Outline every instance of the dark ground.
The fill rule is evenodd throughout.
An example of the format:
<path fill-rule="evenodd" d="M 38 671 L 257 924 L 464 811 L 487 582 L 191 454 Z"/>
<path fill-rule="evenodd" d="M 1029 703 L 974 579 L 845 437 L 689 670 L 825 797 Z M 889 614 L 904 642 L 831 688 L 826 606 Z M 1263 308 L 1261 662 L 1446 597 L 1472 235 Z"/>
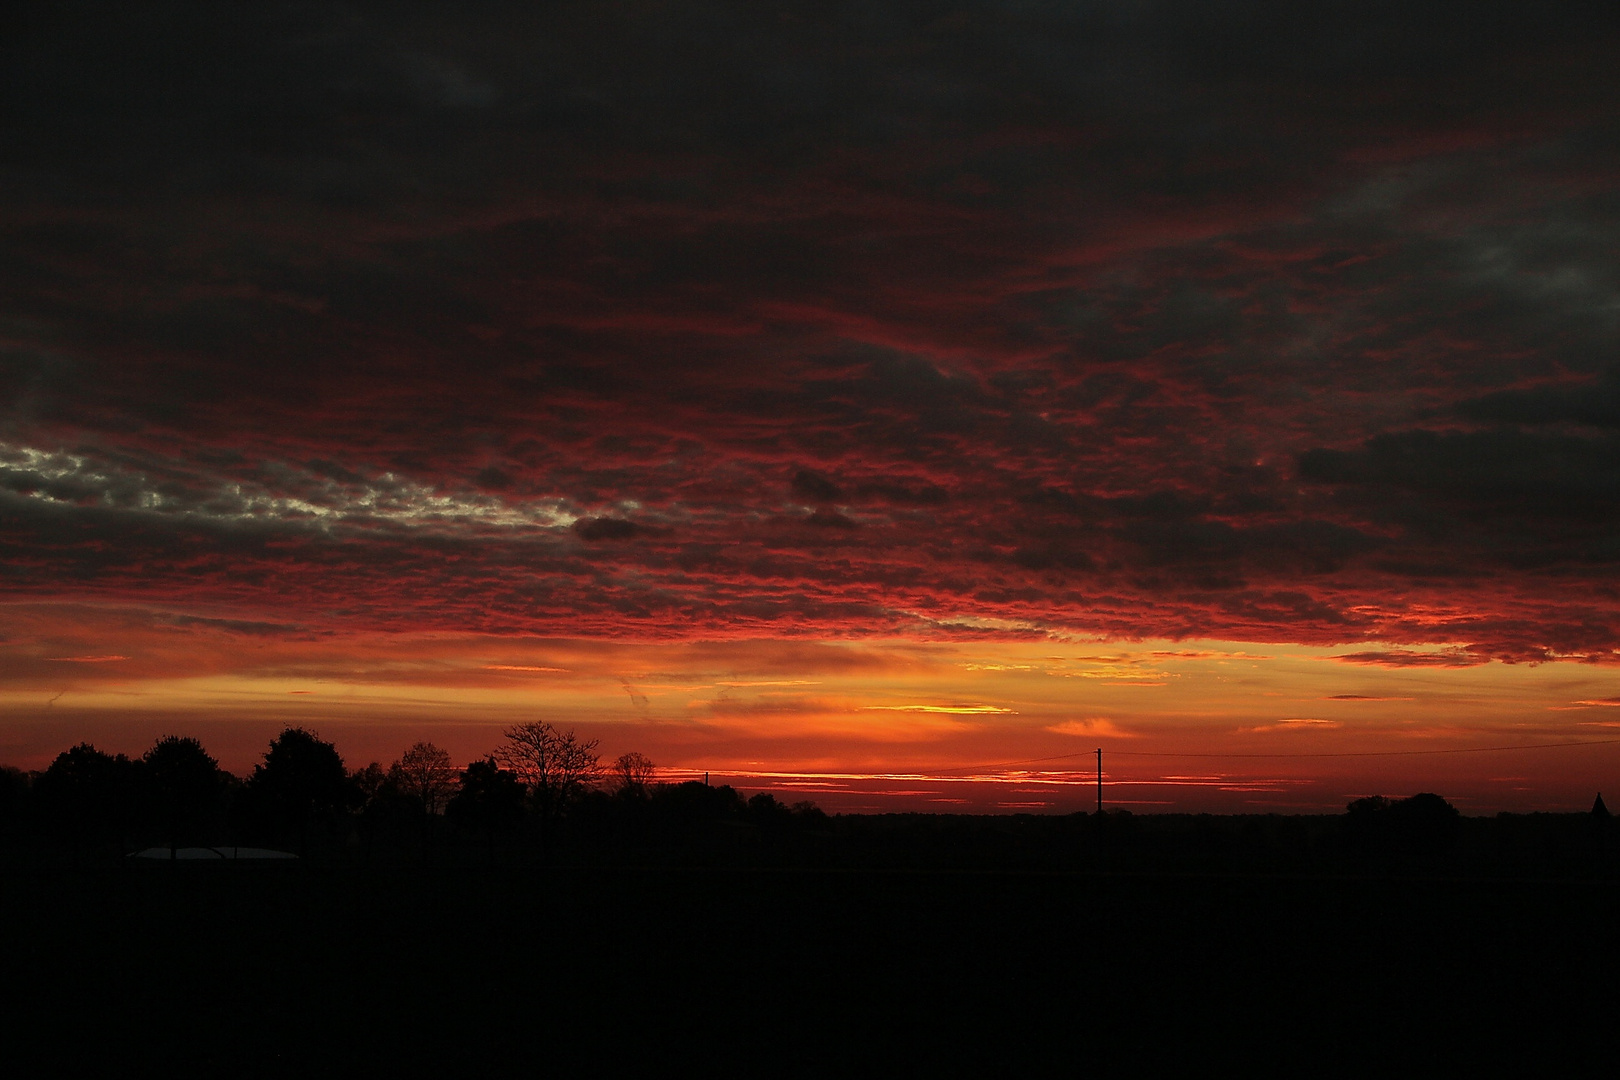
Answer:
<path fill-rule="evenodd" d="M 1567 1069 L 1614 1060 L 1620 934 L 1612 856 L 1574 815 L 1519 832 L 1533 838 L 1486 863 L 1467 863 L 1467 837 L 1437 852 L 1310 854 L 1284 819 L 1270 819 L 1271 838 L 1230 819 L 1137 822 L 1112 857 L 1035 858 L 1031 850 L 1064 851 L 1052 820 L 836 819 L 820 842 L 777 861 L 706 849 L 693 858 L 582 858 L 563 850 L 548 868 L 518 849 L 424 862 L 314 858 L 293 865 L 142 863 L 112 859 L 15 864 L 0 881 L 7 1056 L 14 1061 L 53 1061 L 65 1070 L 146 1058 L 246 1075 L 326 1069 L 667 1073 L 682 1061 L 722 1074 L 823 1076 L 893 1067 L 998 1075 L 1172 1066 L 1335 1074 L 1368 1069 L 1446 1074 L 1512 1068 Z M 1048 831 L 1019 857 L 1010 837 Z"/>

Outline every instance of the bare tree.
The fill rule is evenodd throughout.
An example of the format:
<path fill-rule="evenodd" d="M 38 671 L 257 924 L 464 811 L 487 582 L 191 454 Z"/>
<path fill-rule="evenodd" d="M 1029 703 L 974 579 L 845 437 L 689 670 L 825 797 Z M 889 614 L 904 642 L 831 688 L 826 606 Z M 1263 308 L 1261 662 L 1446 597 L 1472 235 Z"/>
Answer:
<path fill-rule="evenodd" d="M 616 760 L 613 767 L 613 774 L 619 781 L 621 791 L 639 794 L 644 792 L 652 783 L 656 770 L 652 760 L 637 752 L 622 754 Z"/>
<path fill-rule="evenodd" d="M 430 743 L 419 741 L 411 746 L 390 768 L 389 773 L 403 793 L 418 797 L 427 813 L 436 814 L 440 805 L 458 790 L 458 775 L 447 752 Z"/>
<path fill-rule="evenodd" d="M 506 729 L 503 733 L 506 742 L 492 755 L 499 765 L 509 770 L 527 785 L 537 807 L 543 816 L 553 816 L 588 786 L 601 778 L 603 770 L 596 750 L 597 740 L 580 741 L 573 732 L 560 732 L 546 722 L 532 722 Z"/>

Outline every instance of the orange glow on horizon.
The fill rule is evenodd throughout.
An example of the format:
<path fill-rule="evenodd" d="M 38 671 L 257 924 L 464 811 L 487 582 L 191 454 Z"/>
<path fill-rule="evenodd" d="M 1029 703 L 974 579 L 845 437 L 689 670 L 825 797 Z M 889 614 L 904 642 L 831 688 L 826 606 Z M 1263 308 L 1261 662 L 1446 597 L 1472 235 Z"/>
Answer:
<path fill-rule="evenodd" d="M 1104 749 L 1106 802 L 1145 809 L 1335 810 L 1357 794 L 1436 789 L 1467 810 L 1574 808 L 1620 777 L 1620 671 L 1590 664 L 1450 664 L 1446 646 L 1379 652 L 1368 648 L 1187 641 L 937 641 L 915 640 L 640 642 L 434 634 L 252 639 L 211 630 L 154 626 L 134 610 L 15 604 L 0 655 L 0 761 L 36 769 L 79 740 L 133 755 L 164 733 L 194 733 L 231 771 L 246 773 L 277 729 L 300 724 L 335 740 L 351 765 L 393 760 L 411 741 L 430 738 L 464 762 L 489 752 L 507 724 L 539 718 L 597 739 L 606 756 L 640 750 L 677 778 L 710 773 L 715 781 L 809 797 L 831 809 L 940 809 L 1063 811 L 1089 808 L 1096 796 L 1086 767 L 1098 745 Z"/>

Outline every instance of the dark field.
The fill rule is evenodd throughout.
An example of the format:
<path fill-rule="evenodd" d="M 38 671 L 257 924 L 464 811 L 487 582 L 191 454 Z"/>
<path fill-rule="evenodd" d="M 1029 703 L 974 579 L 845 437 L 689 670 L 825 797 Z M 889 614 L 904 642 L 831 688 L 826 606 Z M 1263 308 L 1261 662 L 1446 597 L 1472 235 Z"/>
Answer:
<path fill-rule="evenodd" d="M 1165 1066 L 1336 1074 L 1365 1068 L 1445 1074 L 1511 1067 L 1570 1067 L 1613 1059 L 1620 935 L 1609 834 L 1572 817 L 1487 823 L 1441 851 L 1323 848 L 1331 819 L 1164 819 L 1139 818 L 1111 849 L 1062 837 L 1063 819 L 833 819 L 820 839 L 769 860 L 747 845 L 594 857 L 559 849 L 546 867 L 526 848 L 449 850 L 425 860 L 325 856 L 283 865 L 34 861 L 7 871 L 0 899 L 7 989 L 6 1040 L 13 1060 L 55 1058 L 63 1067 L 154 1058 L 238 1075 L 327 1069 L 453 1069 L 460 1074 L 667 1073 L 682 1061 L 725 1074 L 828 1075 L 898 1067 L 999 1075 Z"/>

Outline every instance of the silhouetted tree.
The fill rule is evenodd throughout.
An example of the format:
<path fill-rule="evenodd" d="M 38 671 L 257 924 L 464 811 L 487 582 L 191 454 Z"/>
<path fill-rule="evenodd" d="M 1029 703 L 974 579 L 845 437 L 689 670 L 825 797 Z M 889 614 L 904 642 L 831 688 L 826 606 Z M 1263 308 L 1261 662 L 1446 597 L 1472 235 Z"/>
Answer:
<path fill-rule="evenodd" d="M 1392 804 L 1391 800 L 1381 794 L 1357 799 L 1347 805 L 1347 813 L 1354 818 L 1366 818 L 1387 810 Z"/>
<path fill-rule="evenodd" d="M 361 807 L 369 806 L 380 794 L 389 782 L 388 773 L 379 762 L 374 761 L 351 774 L 350 781 Z"/>
<path fill-rule="evenodd" d="M 12 766 L 0 766 L 0 832 L 9 832 L 20 825 L 25 815 L 30 793 L 29 777 L 21 770 Z"/>
<path fill-rule="evenodd" d="M 411 746 L 390 768 L 389 777 L 402 791 L 420 800 L 423 810 L 430 815 L 438 813 L 443 803 L 457 791 L 458 784 L 457 773 L 447 752 L 430 743 L 419 741 Z"/>
<path fill-rule="evenodd" d="M 381 833 L 415 832 L 425 848 L 427 843 L 425 810 L 419 798 L 402 788 L 396 767 L 385 770 L 380 763 L 373 762 L 351 774 L 350 782 L 357 795 L 360 812 L 356 822 L 366 858 L 370 859 L 375 842 Z"/>
<path fill-rule="evenodd" d="M 615 761 L 613 767 L 613 774 L 620 784 L 618 789 L 621 794 L 633 796 L 644 796 L 652 783 L 656 774 L 656 768 L 651 760 L 638 752 L 631 752 L 619 756 Z"/>
<path fill-rule="evenodd" d="M 1432 857 L 1441 853 L 1453 843 L 1460 829 L 1460 813 L 1440 795 L 1424 792 L 1399 801 L 1380 796 L 1371 796 L 1355 800 L 1346 807 L 1350 839 L 1359 846 L 1410 857 Z"/>
<path fill-rule="evenodd" d="M 356 800 L 357 792 L 334 745 L 301 728 L 287 728 L 271 742 L 262 763 L 256 766 L 249 786 L 261 810 L 279 832 L 297 834 L 301 848 L 307 852 L 309 830 L 314 824 L 350 807 Z"/>
<path fill-rule="evenodd" d="M 1424 792 L 1398 801 L 1390 808 L 1389 812 L 1403 844 L 1409 851 L 1424 855 L 1436 855 L 1452 845 L 1460 830 L 1460 811 L 1438 794 Z"/>
<path fill-rule="evenodd" d="M 730 785 L 711 786 L 695 780 L 676 784 L 662 785 L 655 790 L 652 800 L 662 815 L 675 822 L 690 822 L 740 817 L 744 812 L 745 804 L 741 796 Z"/>
<path fill-rule="evenodd" d="M 747 804 L 749 816 L 762 824 L 784 821 L 790 817 L 791 811 L 768 792 L 759 792 L 748 800 Z"/>
<path fill-rule="evenodd" d="M 446 815 L 457 828 L 485 833 L 492 850 L 495 834 L 511 830 L 521 821 L 524 813 L 525 788 L 521 781 L 509 771 L 501 769 L 494 757 L 470 763 L 461 775 L 460 791 L 447 803 Z"/>
<path fill-rule="evenodd" d="M 1388 811 L 1393 801 L 1379 794 L 1356 799 L 1346 805 L 1345 832 L 1352 847 L 1367 850 L 1375 849 L 1386 845 L 1390 825 Z"/>
<path fill-rule="evenodd" d="M 494 752 L 494 760 L 525 784 L 543 821 L 558 814 L 589 785 L 600 778 L 602 771 L 596 750 L 597 740 L 580 741 L 572 731 L 560 732 L 546 722 L 533 722 L 506 729 L 504 733 L 505 743 Z"/>
<path fill-rule="evenodd" d="M 1398 801 L 1391 806 L 1391 811 L 1404 820 L 1424 821 L 1455 822 L 1460 818 L 1460 812 L 1444 798 L 1434 793 L 1423 792 Z"/>
<path fill-rule="evenodd" d="M 217 825 L 222 809 L 221 803 L 229 778 L 195 738 L 167 736 L 158 740 L 141 759 L 144 786 L 152 822 L 171 845 L 203 841 Z"/>
<path fill-rule="evenodd" d="M 48 829 L 67 835 L 77 842 L 125 842 L 134 821 L 138 795 L 138 778 L 135 764 L 123 754 L 108 755 L 85 742 L 60 754 L 37 780 L 34 786 L 35 801 Z"/>
<path fill-rule="evenodd" d="M 825 825 L 828 821 L 827 815 L 815 802 L 808 800 L 801 800 L 792 804 L 790 809 L 793 815 L 804 823 L 818 826 Z"/>

